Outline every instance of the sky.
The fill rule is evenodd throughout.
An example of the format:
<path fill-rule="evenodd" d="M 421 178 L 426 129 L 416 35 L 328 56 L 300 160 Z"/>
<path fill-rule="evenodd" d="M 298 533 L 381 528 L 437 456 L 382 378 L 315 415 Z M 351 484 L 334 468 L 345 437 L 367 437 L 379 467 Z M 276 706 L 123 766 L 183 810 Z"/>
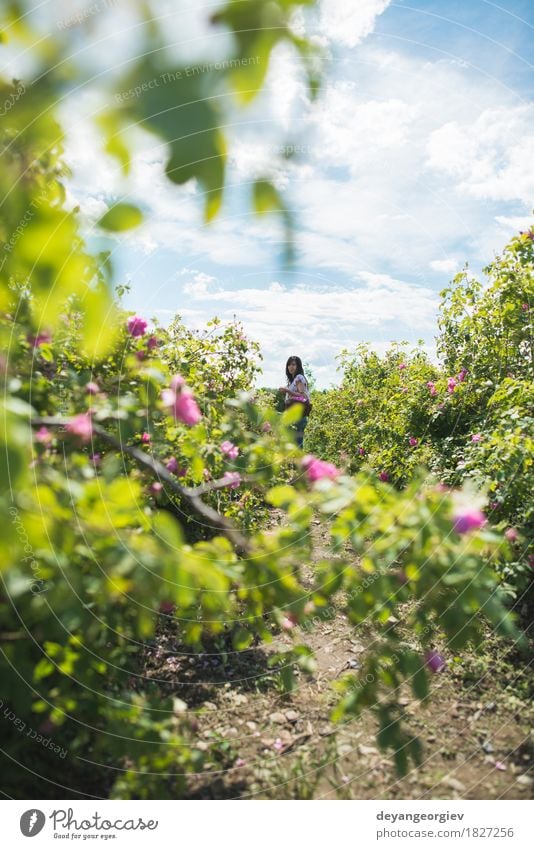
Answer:
<path fill-rule="evenodd" d="M 98 87 L 85 87 L 63 113 L 67 131 L 67 159 L 74 173 L 68 187 L 69 203 L 79 205 L 89 234 L 98 217 L 118 198 L 139 202 L 147 213 L 144 226 L 111 242 L 90 236 L 92 246 L 111 247 L 118 279 L 132 285 L 124 306 L 165 323 L 178 312 L 188 326 L 201 327 L 212 316 L 242 320 L 246 333 L 261 343 L 265 385 L 280 385 L 287 356 L 297 354 L 309 364 L 320 388 L 337 381 L 336 355 L 364 341 L 383 351 L 391 341 L 422 342 L 433 354 L 439 293 L 466 262 L 477 275 L 515 232 L 531 224 L 534 193 L 534 2 L 530 0 L 396 0 L 320 0 L 316 15 L 294 21 L 326 49 L 329 59 L 320 98 L 312 105 L 298 60 L 286 45 L 275 49 L 264 92 L 243 112 L 237 113 L 230 135 L 228 189 L 221 214 L 210 227 L 203 225 L 201 195 L 195 183 L 174 187 L 164 177 L 165 148 L 144 136 L 137 140 L 133 172 L 124 184 L 115 162 L 100 155 L 98 139 L 86 119 L 99 105 Z M 215 4 L 160 0 L 161 9 L 173 9 L 167 24 L 185 61 L 209 61 L 225 55 L 230 43 L 214 35 L 206 21 Z M 250 181 L 269 172 L 296 215 L 296 262 L 288 269 L 283 266 L 280 221 L 254 217 L 249 204 Z M 94 16 L 86 59 L 103 48 L 119 62 L 134 42 L 126 7 L 116 0 L 110 13 Z M 297 155 L 285 162 L 272 156 L 283 145 L 296 147 Z"/>

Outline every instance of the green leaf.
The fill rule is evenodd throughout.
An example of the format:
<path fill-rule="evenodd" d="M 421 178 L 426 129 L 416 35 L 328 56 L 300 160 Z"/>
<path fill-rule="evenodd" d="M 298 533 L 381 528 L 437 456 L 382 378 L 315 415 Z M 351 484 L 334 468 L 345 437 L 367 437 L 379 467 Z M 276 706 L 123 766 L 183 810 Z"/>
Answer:
<path fill-rule="evenodd" d="M 280 212 L 286 210 L 279 193 L 272 183 L 268 180 L 260 179 L 253 184 L 253 205 L 256 213 L 261 214 L 276 211 Z"/>
<path fill-rule="evenodd" d="M 234 647 L 236 651 L 241 651 L 246 649 L 252 644 L 253 636 L 250 632 L 243 628 L 238 628 L 234 633 L 232 638 L 232 642 Z"/>
<path fill-rule="evenodd" d="M 297 497 L 296 491 L 290 485 L 281 485 L 271 489 L 266 496 L 266 500 L 275 507 L 283 508 L 287 508 L 290 504 L 294 502 Z"/>
<path fill-rule="evenodd" d="M 304 405 L 299 403 L 290 406 L 282 415 L 281 420 L 284 425 L 289 426 L 296 423 L 301 419 L 303 415 Z"/>
<path fill-rule="evenodd" d="M 114 232 L 120 232 L 134 228 L 140 225 L 143 220 L 143 215 L 139 208 L 132 204 L 126 203 L 119 203 L 111 207 L 98 222 L 98 225 L 104 229 Z"/>

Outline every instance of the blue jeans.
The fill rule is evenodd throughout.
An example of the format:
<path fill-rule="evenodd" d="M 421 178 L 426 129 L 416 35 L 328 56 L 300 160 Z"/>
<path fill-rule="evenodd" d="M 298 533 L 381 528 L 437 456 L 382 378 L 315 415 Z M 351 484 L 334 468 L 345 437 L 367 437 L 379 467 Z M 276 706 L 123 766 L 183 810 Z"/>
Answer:
<path fill-rule="evenodd" d="M 304 431 L 308 421 L 307 417 L 303 417 L 296 423 L 295 427 L 296 437 L 297 446 L 301 449 L 303 446 Z"/>

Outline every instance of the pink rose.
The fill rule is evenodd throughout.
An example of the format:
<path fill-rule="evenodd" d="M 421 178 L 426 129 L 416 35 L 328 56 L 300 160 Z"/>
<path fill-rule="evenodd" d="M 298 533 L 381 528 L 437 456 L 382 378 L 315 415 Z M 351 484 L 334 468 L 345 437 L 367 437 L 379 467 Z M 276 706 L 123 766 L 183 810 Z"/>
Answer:
<path fill-rule="evenodd" d="M 389 473 L 385 471 L 383 471 L 379 473 L 379 479 L 383 482 L 389 482 L 390 478 Z"/>
<path fill-rule="evenodd" d="M 459 534 L 463 534 L 471 531 L 480 529 L 486 522 L 486 519 L 483 513 L 477 508 L 468 509 L 458 513 L 454 516 L 454 530 Z"/>
<path fill-rule="evenodd" d="M 46 427 L 42 426 L 35 434 L 35 440 L 39 443 L 43 445 L 48 445 L 52 440 L 52 435 Z"/>
<path fill-rule="evenodd" d="M 433 396 L 437 395 L 437 390 L 434 382 L 428 380 L 427 385 L 431 395 Z"/>
<path fill-rule="evenodd" d="M 143 336 L 145 334 L 148 324 L 146 320 L 140 316 L 136 315 L 129 317 L 127 321 L 127 329 L 131 336 L 135 338 Z"/>
<path fill-rule="evenodd" d="M 153 335 L 148 338 L 147 342 L 147 346 L 149 350 L 152 350 L 158 346 L 158 340 L 156 336 Z"/>
<path fill-rule="evenodd" d="M 457 384 L 457 380 L 453 377 L 449 377 L 447 381 L 447 391 L 450 395 L 451 394 L 453 393 Z"/>
<path fill-rule="evenodd" d="M 469 372 L 464 368 L 463 367 L 457 376 L 457 381 L 459 382 L 463 382 Z"/>
<path fill-rule="evenodd" d="M 179 465 L 175 457 L 172 457 L 166 464 L 166 469 L 170 472 L 176 474 L 179 469 Z"/>
<path fill-rule="evenodd" d="M 360 454 L 358 455 L 363 457 L 365 454 L 365 449 L 363 447 L 359 447 L 358 452 Z"/>
<path fill-rule="evenodd" d="M 145 432 L 144 432 L 141 437 L 141 441 L 146 444 L 150 442 L 151 441 L 151 437 L 149 433 Z"/>
<path fill-rule="evenodd" d="M 477 443 L 482 441 L 483 437 L 481 433 L 476 433 L 471 436 L 471 440 L 473 443 Z"/>
<path fill-rule="evenodd" d="M 44 344 L 48 344 L 52 341 L 52 337 L 50 331 L 43 331 L 35 336 L 31 335 L 28 335 L 27 338 L 28 343 L 34 347 L 34 348 L 39 347 Z"/>
<path fill-rule="evenodd" d="M 272 431 L 272 427 L 270 423 L 268 422 L 264 422 L 261 429 L 263 433 L 268 433 Z"/>
<path fill-rule="evenodd" d="M 239 454 L 239 449 L 231 441 L 227 440 L 220 445 L 220 449 L 223 454 L 227 457 L 232 460 L 237 458 Z"/>
<path fill-rule="evenodd" d="M 406 363 L 402 362 L 398 365 L 398 369 L 401 370 L 405 370 L 407 367 Z"/>
<path fill-rule="evenodd" d="M 424 658 L 425 660 L 425 664 L 433 673 L 437 673 L 443 670 L 445 666 L 445 660 L 442 655 L 433 650 L 428 650 L 425 654 Z"/>
<path fill-rule="evenodd" d="M 302 461 L 302 465 L 306 471 L 307 476 L 309 481 L 312 483 L 325 478 L 333 480 L 342 473 L 332 464 L 328 462 L 320 460 L 312 455 L 306 455 Z"/>
<path fill-rule="evenodd" d="M 286 612 L 282 618 L 281 625 L 282 629 L 287 630 L 292 630 L 298 623 L 298 619 L 295 613 L 291 612 Z"/>
<path fill-rule="evenodd" d="M 153 495 L 157 495 L 163 490 L 163 486 L 161 482 L 153 482 L 150 487 L 150 490 Z"/>
<path fill-rule="evenodd" d="M 202 416 L 196 401 L 191 391 L 186 388 L 184 380 L 181 376 L 176 376 L 171 380 L 170 389 L 163 390 L 161 397 L 164 404 L 168 408 L 171 415 L 176 419 L 188 425 L 194 425 L 198 423 Z"/>
<path fill-rule="evenodd" d="M 224 474 L 223 479 L 225 485 L 232 489 L 235 489 L 239 487 L 241 483 L 241 475 L 237 472 L 229 471 Z"/>
<path fill-rule="evenodd" d="M 91 395 L 96 395 L 101 390 L 96 382 L 91 381 L 86 384 L 85 389 L 86 392 Z"/>
<path fill-rule="evenodd" d="M 93 433 L 92 421 L 90 416 L 87 412 L 86 414 L 80 414 L 71 419 L 66 426 L 66 431 L 73 437 L 85 444 L 91 441 Z"/>
<path fill-rule="evenodd" d="M 527 303 L 523 303 L 521 308 L 522 308 L 523 311 L 529 311 L 529 304 Z"/>
<path fill-rule="evenodd" d="M 409 441 L 410 446 L 414 447 L 417 446 L 418 442 L 417 438 L 413 437 L 411 437 L 410 436 Z"/>
<path fill-rule="evenodd" d="M 505 531 L 504 535 L 507 541 L 512 543 L 517 541 L 519 537 L 518 531 L 514 528 L 509 528 Z"/>

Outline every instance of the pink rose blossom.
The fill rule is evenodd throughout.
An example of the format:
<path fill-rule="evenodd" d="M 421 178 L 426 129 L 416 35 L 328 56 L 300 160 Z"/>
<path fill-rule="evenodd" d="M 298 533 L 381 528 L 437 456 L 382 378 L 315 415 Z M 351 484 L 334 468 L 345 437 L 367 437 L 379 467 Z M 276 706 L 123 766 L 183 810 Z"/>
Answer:
<path fill-rule="evenodd" d="M 86 392 L 91 395 L 95 395 L 99 393 L 100 389 L 100 388 L 96 382 L 92 381 L 91 381 L 86 384 L 85 389 Z"/>
<path fill-rule="evenodd" d="M 433 650 L 428 650 L 425 654 L 424 658 L 425 660 L 425 664 L 433 673 L 437 673 L 443 670 L 445 666 L 445 660 L 442 655 Z"/>
<path fill-rule="evenodd" d="M 473 443 L 477 443 L 482 441 L 483 437 L 481 433 L 476 433 L 471 436 L 471 440 Z"/>
<path fill-rule="evenodd" d="M 168 615 L 173 613 L 175 609 L 175 603 L 169 600 L 165 600 L 160 603 L 159 607 L 159 611 L 161 614 Z"/>
<path fill-rule="evenodd" d="M 176 419 L 190 426 L 198 423 L 202 416 L 196 401 L 191 391 L 186 388 L 184 379 L 180 376 L 176 376 L 171 380 L 170 389 L 163 390 L 161 395 L 164 405 L 169 408 L 171 415 Z"/>
<path fill-rule="evenodd" d="M 241 768 L 245 766 L 247 762 L 246 760 L 242 758 L 238 758 L 235 762 L 234 766 L 237 768 Z"/>
<path fill-rule="evenodd" d="M 158 340 L 156 336 L 153 335 L 148 338 L 147 343 L 147 349 L 152 350 L 158 346 Z"/>
<path fill-rule="evenodd" d="M 222 480 L 225 481 L 225 485 L 232 489 L 235 489 L 239 487 L 241 483 L 241 475 L 237 472 L 230 471 L 225 473 Z"/>
<path fill-rule="evenodd" d="M 80 414 L 71 419 L 66 426 L 66 431 L 81 442 L 85 444 L 91 441 L 93 433 L 92 421 L 90 415 L 86 413 L 87 414 Z"/>
<path fill-rule="evenodd" d="M 138 361 L 144 361 L 146 357 L 146 352 L 142 350 L 139 350 L 135 352 L 135 356 Z"/>
<path fill-rule="evenodd" d="M 363 447 L 359 447 L 358 452 L 360 456 L 364 456 L 365 454 L 365 449 Z"/>
<path fill-rule="evenodd" d="M 506 530 L 504 534 L 504 535 L 507 541 L 512 543 L 517 541 L 519 537 L 518 531 L 514 528 L 512 527 L 507 529 Z"/>
<path fill-rule="evenodd" d="M 220 444 L 220 449 L 223 454 L 230 459 L 236 459 L 239 454 L 239 449 L 231 441 L 227 440 Z"/>
<path fill-rule="evenodd" d="M 150 442 L 151 441 L 151 437 L 149 433 L 145 432 L 144 432 L 141 437 L 141 441 L 146 444 Z"/>
<path fill-rule="evenodd" d="M 437 395 L 437 390 L 434 382 L 428 380 L 427 385 L 431 395 L 433 396 Z"/>
<path fill-rule="evenodd" d="M 449 377 L 447 381 L 447 391 L 450 395 L 451 394 L 453 393 L 457 384 L 457 380 L 453 377 Z"/>
<path fill-rule="evenodd" d="M 521 308 L 522 308 L 523 312 L 524 310 L 525 312 L 529 310 L 529 304 L 527 303 L 523 303 Z"/>
<path fill-rule="evenodd" d="M 268 422 L 264 422 L 261 429 L 263 433 L 268 433 L 272 431 L 272 427 L 270 423 Z"/>
<path fill-rule="evenodd" d="M 401 370 L 403 370 L 407 368 L 407 367 L 406 363 L 402 362 L 398 365 L 398 369 Z"/>
<path fill-rule="evenodd" d="M 333 480 L 342 473 L 336 467 L 336 466 L 328 462 L 320 460 L 312 455 L 306 455 L 302 461 L 302 465 L 306 471 L 308 479 L 311 483 L 318 481 L 324 478 Z"/>
<path fill-rule="evenodd" d="M 48 344 L 52 341 L 52 337 L 50 331 L 43 331 L 35 335 L 28 335 L 27 338 L 28 343 L 34 348 L 39 347 L 44 344 Z"/>
<path fill-rule="evenodd" d="M 136 315 L 129 317 L 127 323 L 127 329 L 131 336 L 135 338 L 143 336 L 145 334 L 148 324 L 146 320 L 140 316 Z"/>
<path fill-rule="evenodd" d="M 418 445 L 418 441 L 417 438 L 413 437 L 411 437 L 410 436 L 409 441 L 410 446 L 414 447 Z"/>
<path fill-rule="evenodd" d="M 276 738 L 276 739 L 273 744 L 273 748 L 277 751 L 279 752 L 283 750 L 284 749 L 284 745 L 283 741 L 279 738 Z"/>
<path fill-rule="evenodd" d="M 101 454 L 99 453 L 93 453 L 90 457 L 90 459 L 93 463 L 96 466 L 100 464 L 101 458 Z"/>
<path fill-rule="evenodd" d="M 35 440 L 39 443 L 43 445 L 48 445 L 52 440 L 52 435 L 48 429 L 43 426 L 36 432 L 35 436 Z"/>
<path fill-rule="evenodd" d="M 150 489 L 151 493 L 155 495 L 159 494 L 163 489 L 163 486 L 161 482 L 155 482 L 151 484 Z"/>
<path fill-rule="evenodd" d="M 505 766 L 507 765 L 502 762 L 497 760 L 494 765 L 495 769 L 499 770 L 500 771 L 506 771 L 507 767 Z"/>
<path fill-rule="evenodd" d="M 477 508 L 463 510 L 454 516 L 454 530 L 459 534 L 463 534 L 471 531 L 480 529 L 485 523 L 486 519 L 483 513 Z"/>
<path fill-rule="evenodd" d="M 166 469 L 170 472 L 174 474 L 178 472 L 179 469 L 179 465 L 175 457 L 173 457 L 169 459 L 169 460 L 166 464 Z"/>
<path fill-rule="evenodd" d="M 468 372 L 465 368 L 462 368 L 456 378 L 458 382 L 463 382 L 467 376 Z"/>
<path fill-rule="evenodd" d="M 285 630 L 290 630 L 294 628 L 298 623 L 298 619 L 295 613 L 291 612 L 286 612 L 283 617 L 281 623 L 281 627 Z"/>
<path fill-rule="evenodd" d="M 383 482 L 388 482 L 390 478 L 389 475 L 389 473 L 385 471 L 381 471 L 379 475 L 379 479 Z"/>

